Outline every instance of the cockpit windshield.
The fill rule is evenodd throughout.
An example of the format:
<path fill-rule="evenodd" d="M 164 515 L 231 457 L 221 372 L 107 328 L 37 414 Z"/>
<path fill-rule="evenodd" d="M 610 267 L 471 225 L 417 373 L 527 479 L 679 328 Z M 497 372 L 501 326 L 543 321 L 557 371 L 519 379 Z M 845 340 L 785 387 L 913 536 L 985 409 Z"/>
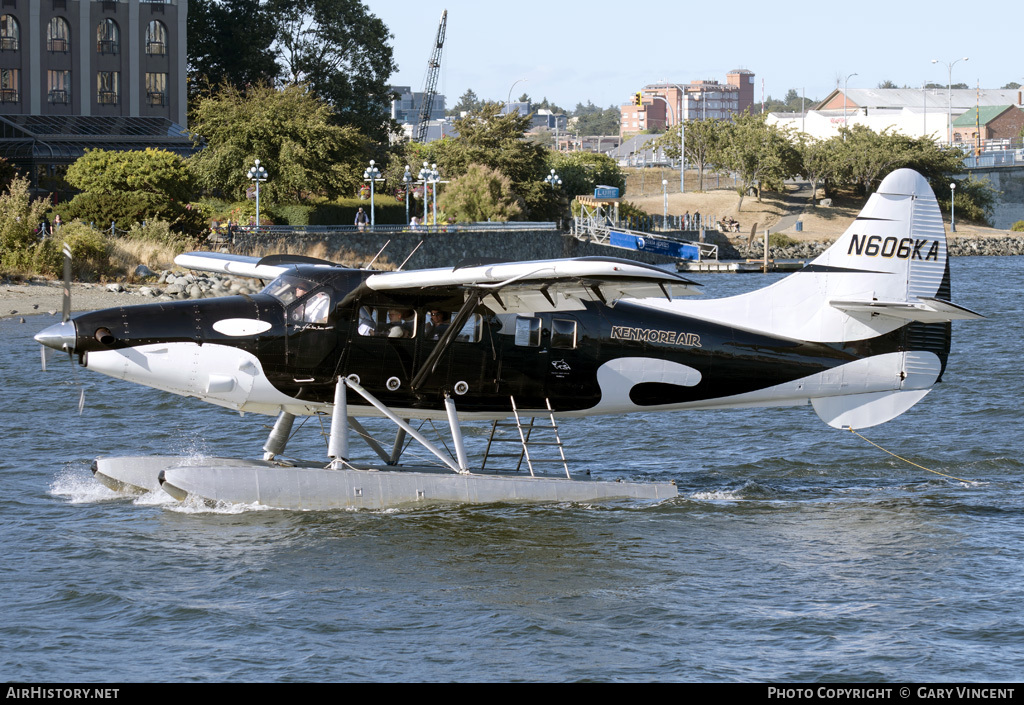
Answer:
<path fill-rule="evenodd" d="M 268 294 L 276 298 L 286 305 L 305 295 L 316 286 L 307 280 L 292 274 L 282 274 L 265 287 L 261 293 Z"/>

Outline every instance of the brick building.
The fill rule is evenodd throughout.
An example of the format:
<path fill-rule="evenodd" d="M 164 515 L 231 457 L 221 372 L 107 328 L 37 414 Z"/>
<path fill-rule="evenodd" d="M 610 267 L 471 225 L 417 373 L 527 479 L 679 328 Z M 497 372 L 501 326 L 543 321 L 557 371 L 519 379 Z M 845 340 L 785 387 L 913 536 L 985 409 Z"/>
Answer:
<path fill-rule="evenodd" d="M 953 142 L 980 147 L 990 140 L 1007 141 L 1019 139 L 1024 125 L 1024 109 L 1013 105 L 1004 105 L 1000 106 L 984 106 L 971 108 L 956 118 L 952 123 L 953 135 Z"/>
<path fill-rule="evenodd" d="M 647 85 L 640 91 L 642 103 L 639 107 L 632 103 L 621 106 L 620 127 L 620 137 L 652 129 L 665 129 L 676 125 L 680 120 L 727 119 L 753 106 L 754 90 L 754 73 L 743 68 L 728 72 L 725 85 L 713 80 L 696 80 L 686 84 L 667 82 Z"/>

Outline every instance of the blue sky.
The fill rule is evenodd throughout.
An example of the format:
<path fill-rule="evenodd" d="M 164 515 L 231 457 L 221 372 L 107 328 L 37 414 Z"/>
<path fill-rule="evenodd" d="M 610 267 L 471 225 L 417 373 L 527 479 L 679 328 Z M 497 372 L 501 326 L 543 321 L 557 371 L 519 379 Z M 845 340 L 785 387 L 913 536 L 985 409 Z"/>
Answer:
<path fill-rule="evenodd" d="M 730 2 L 630 2 L 603 0 L 584 2 L 517 0 L 502 3 L 461 0 L 442 1 L 364 0 L 369 9 L 389 26 L 398 70 L 391 83 L 422 90 L 427 63 L 442 10 L 448 9 L 448 24 L 439 90 L 447 96 L 449 108 L 470 87 L 482 98 L 505 101 L 514 82 L 513 99 L 526 91 L 536 101 L 544 97 L 569 110 L 589 100 L 602 107 L 628 102 L 630 94 L 648 83 L 664 80 L 683 83 L 698 79 L 725 81 L 726 72 L 740 67 L 755 72 L 756 99 L 760 99 L 763 78 L 765 95 L 781 98 L 791 87 L 810 98 L 822 98 L 850 73 L 859 74 L 848 81 L 851 88 L 873 88 L 885 80 L 917 87 L 925 82 L 946 83 L 947 68 L 930 60 L 950 61 L 969 56 L 953 67 L 953 82 L 996 89 L 1011 81 L 1024 84 L 1024 55 L 1017 49 L 1024 26 L 1024 4 L 1007 0 L 978 6 L 978 13 L 968 13 L 969 4 L 949 2 L 913 3 L 903 0 L 820 3 L 734 0 Z"/>

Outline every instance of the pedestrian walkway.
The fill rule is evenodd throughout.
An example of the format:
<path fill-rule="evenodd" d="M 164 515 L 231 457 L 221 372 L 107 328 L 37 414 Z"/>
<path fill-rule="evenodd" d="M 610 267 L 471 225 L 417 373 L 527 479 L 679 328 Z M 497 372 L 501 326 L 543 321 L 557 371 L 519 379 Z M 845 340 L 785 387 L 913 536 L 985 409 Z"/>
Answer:
<path fill-rule="evenodd" d="M 795 181 L 789 183 L 798 187 L 793 191 L 786 191 L 786 215 L 782 216 L 774 225 L 768 228 L 769 233 L 781 232 L 794 227 L 808 205 L 811 194 L 811 185 L 805 181 Z"/>

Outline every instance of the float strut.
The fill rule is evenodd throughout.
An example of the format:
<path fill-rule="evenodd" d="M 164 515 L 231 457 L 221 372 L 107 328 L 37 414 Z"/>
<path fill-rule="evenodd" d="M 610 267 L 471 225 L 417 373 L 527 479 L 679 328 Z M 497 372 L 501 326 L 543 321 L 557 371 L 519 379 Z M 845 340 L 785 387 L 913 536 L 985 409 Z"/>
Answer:
<path fill-rule="evenodd" d="M 407 434 L 404 428 L 399 427 L 393 446 L 391 455 L 386 464 L 393 466 L 397 465 L 402 453 Z M 408 425 L 409 420 L 407 419 L 402 420 Z"/>
<path fill-rule="evenodd" d="M 271 461 L 278 455 L 284 452 L 286 445 L 291 433 L 295 415 L 282 410 L 275 423 L 266 443 L 263 448 L 265 452 L 263 457 L 265 461 Z"/>
<path fill-rule="evenodd" d="M 331 467 L 337 469 L 346 466 L 349 454 L 347 433 L 348 429 L 346 384 L 344 378 L 339 376 L 336 384 L 328 447 L 328 455 L 331 460 Z"/>
<path fill-rule="evenodd" d="M 468 464 L 461 430 L 454 401 L 450 395 L 445 392 L 444 401 L 453 441 L 456 451 L 457 462 L 461 471 L 468 472 Z"/>

